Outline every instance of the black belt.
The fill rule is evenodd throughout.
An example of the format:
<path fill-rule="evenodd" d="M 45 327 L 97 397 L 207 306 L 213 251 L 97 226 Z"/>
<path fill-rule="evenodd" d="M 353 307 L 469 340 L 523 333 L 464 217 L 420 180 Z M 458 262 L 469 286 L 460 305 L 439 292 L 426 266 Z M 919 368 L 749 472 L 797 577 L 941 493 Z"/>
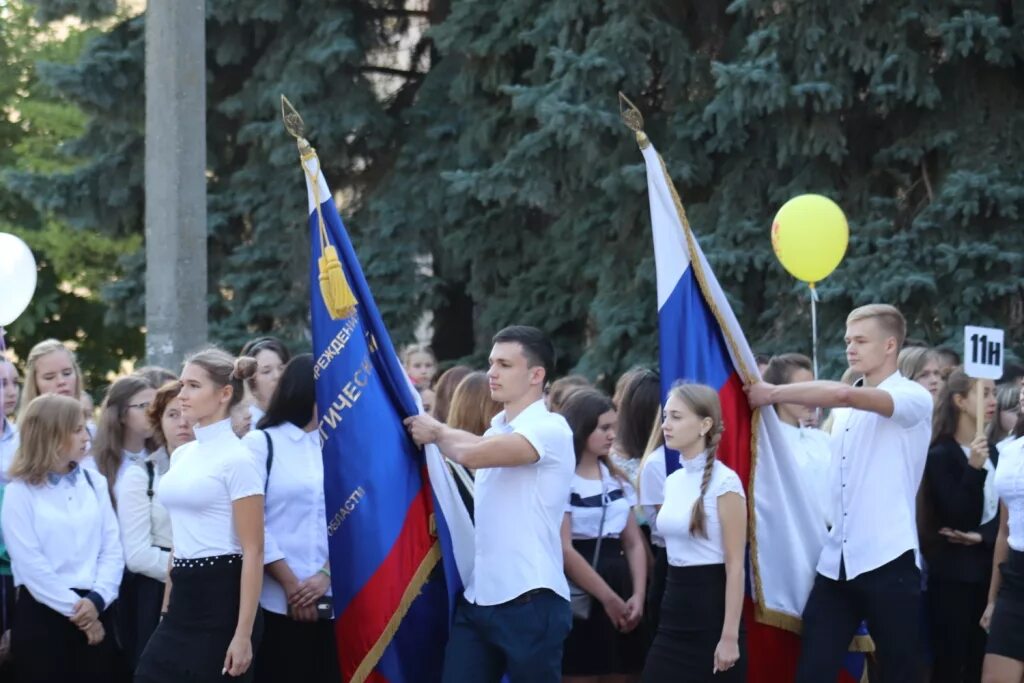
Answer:
<path fill-rule="evenodd" d="M 530 590 L 502 604 L 503 605 L 519 605 L 528 603 L 543 594 L 551 591 L 545 588 L 539 588 Z"/>

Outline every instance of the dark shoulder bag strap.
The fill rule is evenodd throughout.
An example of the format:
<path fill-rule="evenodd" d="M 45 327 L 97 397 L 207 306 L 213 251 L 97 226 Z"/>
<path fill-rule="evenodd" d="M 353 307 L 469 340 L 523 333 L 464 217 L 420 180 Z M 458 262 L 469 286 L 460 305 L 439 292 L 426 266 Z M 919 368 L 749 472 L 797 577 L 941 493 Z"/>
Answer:
<path fill-rule="evenodd" d="M 261 430 L 264 434 L 267 444 L 268 454 L 266 464 L 266 472 L 267 476 L 265 486 L 265 494 L 269 485 L 270 476 L 274 455 L 274 449 L 272 439 L 268 432 L 265 430 Z"/>
<path fill-rule="evenodd" d="M 155 464 L 151 461 L 147 460 L 145 464 L 147 472 L 148 481 L 146 493 L 151 502 L 154 496 Z"/>

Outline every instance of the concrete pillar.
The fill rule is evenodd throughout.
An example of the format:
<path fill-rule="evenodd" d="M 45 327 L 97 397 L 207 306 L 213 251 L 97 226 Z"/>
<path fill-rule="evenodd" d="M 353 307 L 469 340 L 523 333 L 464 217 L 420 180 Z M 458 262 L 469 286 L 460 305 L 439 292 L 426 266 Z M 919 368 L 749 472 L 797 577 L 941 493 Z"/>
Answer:
<path fill-rule="evenodd" d="M 146 116 L 145 173 L 146 307 L 146 362 L 178 370 L 184 354 L 207 343 L 207 266 L 205 0 L 158 0 L 147 4 L 145 23 L 146 54 L 145 77 Z"/>

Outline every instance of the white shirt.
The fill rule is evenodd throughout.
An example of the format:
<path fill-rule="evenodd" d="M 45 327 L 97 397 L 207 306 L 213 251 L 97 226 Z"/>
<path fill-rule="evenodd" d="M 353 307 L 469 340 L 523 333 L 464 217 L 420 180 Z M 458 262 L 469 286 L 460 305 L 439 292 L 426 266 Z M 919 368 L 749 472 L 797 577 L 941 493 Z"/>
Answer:
<path fill-rule="evenodd" d="M 990 459 L 986 458 L 983 468 L 986 472 L 986 476 L 983 485 L 983 507 L 981 521 L 981 526 L 994 519 L 998 512 L 998 495 L 996 491 L 995 478 L 995 467 Z M 961 449 L 964 453 L 966 459 L 970 459 L 971 451 L 971 447 L 960 444 Z"/>
<path fill-rule="evenodd" d="M 995 475 L 996 489 L 999 497 L 1007 507 L 1009 532 L 1008 543 L 1013 550 L 1024 551 L 1024 438 L 1018 440 L 1004 447 L 1000 455 Z"/>
<path fill-rule="evenodd" d="M 569 496 L 565 510 L 570 516 L 572 539 L 597 539 L 599 533 L 606 538 L 619 538 L 626 526 L 633 507 L 636 503 L 636 495 L 633 486 L 614 477 L 604 465 L 599 464 L 602 479 L 598 480 L 584 478 L 575 473 L 571 479 Z M 605 507 L 603 528 L 601 523 L 602 513 L 602 501 Z"/>
<path fill-rule="evenodd" d="M 658 520 L 659 528 L 665 539 L 669 565 L 679 567 L 724 564 L 725 557 L 721 523 L 718 510 L 718 498 L 728 493 L 736 493 L 745 498 L 742 483 L 737 474 L 720 461 L 715 461 L 704 502 L 707 538 L 691 534 L 689 529 L 693 507 L 699 497 L 707 455 L 702 454 L 690 460 L 680 458 L 681 467 L 669 475 L 665 483 L 665 501 L 660 511 Z"/>
<path fill-rule="evenodd" d="M 168 458 L 165 448 L 160 448 L 142 461 L 129 466 L 115 486 L 115 492 L 118 503 L 117 512 L 127 568 L 134 573 L 141 574 L 162 582 L 166 582 L 170 550 L 173 546 L 170 518 L 165 507 L 159 501 L 155 493 L 162 477 L 168 470 Z M 153 496 L 149 494 L 149 474 L 146 462 L 153 465 Z"/>
<path fill-rule="evenodd" d="M 647 456 L 639 475 L 639 503 L 647 517 L 651 522 L 651 538 L 652 544 L 661 547 L 665 547 L 665 540 L 658 527 L 657 520 L 658 514 L 655 506 L 662 505 L 665 499 L 665 483 L 667 475 L 664 446 L 660 446 Z"/>
<path fill-rule="evenodd" d="M 1024 445 L 1024 437 L 1015 437 L 1011 434 L 996 444 L 997 451 L 1001 456 L 1005 448 L 1017 445 Z"/>
<path fill-rule="evenodd" d="M 830 525 L 831 499 L 831 490 L 829 484 L 830 463 L 832 458 L 829 443 L 829 435 L 819 429 L 794 427 L 779 420 L 780 427 L 801 473 L 804 484 L 818 513 L 818 518 Z"/>
<path fill-rule="evenodd" d="M 7 473 L 13 462 L 15 453 L 19 444 L 19 437 L 17 429 L 14 424 L 0 416 L 0 423 L 3 427 L 3 431 L 0 435 L 0 485 L 10 480 Z"/>
<path fill-rule="evenodd" d="M 138 452 L 134 452 L 127 450 L 122 450 L 122 459 L 117 472 L 114 484 L 115 494 L 117 490 L 117 485 L 121 479 L 131 466 L 135 464 L 143 464 L 149 455 L 148 451 L 144 449 Z"/>
<path fill-rule="evenodd" d="M 81 598 L 73 589 L 95 591 L 109 607 L 117 597 L 123 573 L 123 557 L 116 521 L 105 478 L 90 470 L 91 485 L 79 467 L 73 481 L 68 475 L 54 484 L 31 485 L 19 479 L 7 484 L 0 519 L 16 585 L 24 586 L 37 601 L 66 616 L 71 616 L 74 606 Z"/>
<path fill-rule="evenodd" d="M 181 446 L 175 451 L 173 465 L 161 479 L 158 491 L 159 500 L 166 508 L 171 518 L 174 556 L 183 560 L 242 553 L 233 522 L 233 501 L 255 495 L 263 495 L 263 478 L 250 453 L 232 431 L 230 418 L 205 427 L 194 427 L 196 440 Z"/>
<path fill-rule="evenodd" d="M 887 418 L 872 412 L 852 409 L 837 411 L 831 434 L 832 461 L 830 470 L 831 518 L 833 525 L 826 539 L 816 572 L 838 581 L 842 560 L 847 580 L 877 568 L 897 558 L 909 550 L 917 551 L 916 497 L 923 474 L 930 440 L 933 403 L 932 395 L 919 384 L 895 372 L 876 387 L 891 394 L 894 406 L 893 416 Z"/>
<path fill-rule="evenodd" d="M 265 565 L 284 559 L 300 581 L 315 575 L 328 562 L 328 543 L 325 504 L 323 463 L 318 431 L 307 432 L 286 421 L 280 425 L 263 430 L 252 430 L 241 440 L 253 454 L 257 468 L 266 482 L 268 449 L 265 433 L 273 440 L 274 454 L 265 496 Z M 269 573 L 265 573 L 260 603 L 263 607 L 278 614 L 287 614 L 287 597 L 283 588 Z"/>
<path fill-rule="evenodd" d="M 525 408 L 512 422 L 506 422 L 504 410 L 496 416 L 484 436 L 518 433 L 525 438 L 539 455 L 538 462 L 514 467 L 483 468 L 477 471 L 475 481 L 475 568 L 464 591 L 467 602 L 482 605 L 495 605 L 509 601 L 531 590 L 548 588 L 568 601 L 569 591 L 563 568 L 560 530 L 575 464 L 572 432 L 563 417 L 548 411 L 542 399 Z"/>
<path fill-rule="evenodd" d="M 248 410 L 251 420 L 251 429 L 253 430 L 257 429 L 257 425 L 260 420 L 266 413 L 255 403 L 249 403 Z"/>

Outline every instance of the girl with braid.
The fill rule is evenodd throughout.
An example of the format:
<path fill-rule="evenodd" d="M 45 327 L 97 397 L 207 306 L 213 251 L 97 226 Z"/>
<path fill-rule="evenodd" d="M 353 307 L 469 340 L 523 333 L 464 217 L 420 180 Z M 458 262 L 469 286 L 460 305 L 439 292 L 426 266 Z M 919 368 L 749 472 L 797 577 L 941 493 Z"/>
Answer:
<path fill-rule="evenodd" d="M 666 542 L 669 567 L 656 637 L 650 650 L 642 676 L 643 683 L 681 682 L 738 683 L 746 680 L 745 635 L 741 617 L 745 578 L 746 510 L 744 490 L 737 474 L 715 458 L 724 428 L 717 393 L 707 385 L 679 384 L 670 391 L 664 410 L 663 430 L 666 448 L 678 451 L 681 467 L 666 478 L 664 503 L 659 509 L 657 525 Z"/>

